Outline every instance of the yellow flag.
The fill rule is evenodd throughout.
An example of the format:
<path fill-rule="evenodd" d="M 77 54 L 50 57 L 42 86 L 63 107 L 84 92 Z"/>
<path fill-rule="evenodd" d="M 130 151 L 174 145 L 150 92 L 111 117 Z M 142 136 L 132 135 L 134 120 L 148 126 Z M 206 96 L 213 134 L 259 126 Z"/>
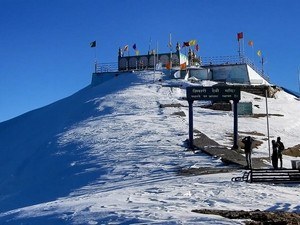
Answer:
<path fill-rule="evenodd" d="M 258 50 L 257 53 L 258 56 L 261 57 L 261 50 Z"/>
<path fill-rule="evenodd" d="M 139 50 L 135 50 L 136 57 L 137 56 L 140 54 Z"/>
<path fill-rule="evenodd" d="M 196 45 L 196 40 L 190 40 L 189 43 L 190 46 L 192 46 Z"/>

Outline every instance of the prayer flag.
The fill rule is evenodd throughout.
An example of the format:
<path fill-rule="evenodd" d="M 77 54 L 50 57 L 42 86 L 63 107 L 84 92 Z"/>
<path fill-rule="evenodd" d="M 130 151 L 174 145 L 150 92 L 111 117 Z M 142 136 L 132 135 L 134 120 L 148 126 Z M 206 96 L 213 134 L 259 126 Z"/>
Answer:
<path fill-rule="evenodd" d="M 96 41 L 94 41 L 90 43 L 90 47 L 93 47 L 91 48 L 96 47 Z"/>
<path fill-rule="evenodd" d="M 196 45 L 196 40 L 190 40 L 189 42 L 189 46 L 192 46 Z"/>
<path fill-rule="evenodd" d="M 180 68 L 181 70 L 185 70 L 187 65 L 186 66 L 186 62 L 181 64 L 180 63 Z"/>
<path fill-rule="evenodd" d="M 200 45 L 196 44 L 195 49 L 197 51 L 199 51 L 199 46 Z"/>
<path fill-rule="evenodd" d="M 237 32 L 237 37 L 238 41 L 241 39 L 243 39 L 243 32 L 239 32 L 238 34 Z"/>
<path fill-rule="evenodd" d="M 133 45 L 133 46 L 134 51 L 135 50 L 137 49 L 136 44 Z"/>
<path fill-rule="evenodd" d="M 124 48 L 123 52 L 124 50 L 124 52 L 127 51 L 128 51 L 128 45 L 125 45 Z"/>
<path fill-rule="evenodd" d="M 166 65 L 166 69 L 170 70 L 171 69 L 171 65 L 170 62 L 167 62 Z"/>
<path fill-rule="evenodd" d="M 155 49 L 153 49 L 149 51 L 149 55 L 155 55 L 156 53 Z"/>
<path fill-rule="evenodd" d="M 252 40 L 251 39 L 248 43 L 249 46 L 253 46 L 254 44 Z"/>
<path fill-rule="evenodd" d="M 135 50 L 136 57 L 137 56 L 140 54 L 139 50 Z"/>
<path fill-rule="evenodd" d="M 260 58 L 261 57 L 261 53 L 262 54 L 260 49 L 259 51 L 258 49 L 257 54 Z"/>
<path fill-rule="evenodd" d="M 183 42 L 183 43 L 182 47 L 186 47 L 190 46 L 189 42 Z"/>

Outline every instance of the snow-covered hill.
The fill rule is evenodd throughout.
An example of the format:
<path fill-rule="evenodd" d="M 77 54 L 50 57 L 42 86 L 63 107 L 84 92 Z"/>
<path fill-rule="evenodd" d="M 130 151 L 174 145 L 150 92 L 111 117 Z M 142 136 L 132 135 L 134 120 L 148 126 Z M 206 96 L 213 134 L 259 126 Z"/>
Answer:
<path fill-rule="evenodd" d="M 185 94 L 185 89 L 166 87 L 177 82 L 184 87 L 186 82 L 169 80 L 160 73 L 145 72 L 123 74 L 94 87 L 89 86 L 67 98 L 0 124 L 0 224 L 130 224 L 134 223 L 151 224 L 241 224 L 239 220 L 234 222 L 224 218 L 192 213 L 192 209 L 206 208 L 227 209 L 250 209 L 273 210 L 283 209 L 289 211 L 300 212 L 299 197 L 299 185 L 285 186 L 275 186 L 262 184 L 232 183 L 231 177 L 240 175 L 241 171 L 230 173 L 188 177 L 178 176 L 177 171 L 182 168 L 197 167 L 220 167 L 224 166 L 219 159 L 212 158 L 202 153 L 197 154 L 187 151 L 183 144 L 188 136 L 188 117 L 175 115 L 180 111 L 188 115 L 187 102 L 180 100 Z M 300 108 L 300 103 L 292 96 L 282 91 L 277 93 L 275 99 L 268 99 L 269 113 L 284 115 L 270 117 L 270 134 L 272 139 L 280 135 L 287 148 L 299 144 L 298 134 L 300 122 L 297 118 Z M 228 147 L 232 145 L 233 120 L 232 112 L 214 111 L 197 107 L 195 102 L 194 126 L 211 138 Z M 264 142 L 254 152 L 254 157 L 268 156 L 268 143 L 266 139 L 267 130 L 265 117 L 256 118 L 243 117 L 239 119 L 239 130 L 245 133 L 255 131 L 261 134 L 253 137 Z M 265 99 L 243 92 L 241 100 L 253 102 L 255 113 L 265 113 Z M 158 107 L 162 104 L 180 103 L 182 107 Z M 285 157 L 284 166 L 290 167 L 290 157 Z"/>

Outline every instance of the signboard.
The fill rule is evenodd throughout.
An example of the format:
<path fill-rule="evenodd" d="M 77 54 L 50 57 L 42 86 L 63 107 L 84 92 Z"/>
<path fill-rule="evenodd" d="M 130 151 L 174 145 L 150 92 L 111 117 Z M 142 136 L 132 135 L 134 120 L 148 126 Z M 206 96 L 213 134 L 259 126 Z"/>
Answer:
<path fill-rule="evenodd" d="M 238 115 L 253 115 L 253 111 L 252 102 L 239 102 L 237 105 L 237 111 Z"/>
<path fill-rule="evenodd" d="M 187 99 L 188 101 L 199 100 L 234 100 L 239 101 L 240 99 L 240 88 L 236 86 L 214 86 L 210 87 L 196 86 L 191 86 L 186 88 L 187 94 Z"/>
<path fill-rule="evenodd" d="M 189 146 L 192 150 L 194 148 L 193 139 L 193 101 L 196 100 L 205 100 L 209 101 L 214 100 L 234 100 L 233 104 L 234 120 L 234 135 L 233 139 L 234 143 L 233 145 L 233 149 L 237 149 L 238 147 L 238 122 L 237 105 L 240 99 L 240 87 L 236 86 L 214 86 L 210 87 L 196 86 L 191 86 L 186 88 L 187 94 L 187 99 L 189 106 Z"/>

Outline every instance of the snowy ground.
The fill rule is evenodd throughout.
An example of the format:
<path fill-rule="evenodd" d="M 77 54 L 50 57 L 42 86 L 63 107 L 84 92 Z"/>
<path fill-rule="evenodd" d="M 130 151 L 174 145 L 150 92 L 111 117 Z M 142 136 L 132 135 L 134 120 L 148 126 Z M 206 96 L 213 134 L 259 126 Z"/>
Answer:
<path fill-rule="evenodd" d="M 185 149 L 183 143 L 188 137 L 188 118 L 172 115 L 174 112 L 183 111 L 188 115 L 187 102 L 180 100 L 185 94 L 185 89 L 164 87 L 179 82 L 183 87 L 187 84 L 183 81 L 165 80 L 159 73 L 145 72 L 132 74 L 123 74 L 95 87 L 88 87 L 69 97 L 53 104 L 0 124 L 1 149 L 0 196 L 1 209 L 0 218 L 1 224 L 177 224 L 243 224 L 240 220 L 234 221 L 217 216 L 192 213 L 191 210 L 205 208 L 243 210 L 284 210 L 292 212 L 300 212 L 299 196 L 299 184 L 287 185 L 252 184 L 240 182 L 231 182 L 231 178 L 242 174 L 241 170 L 230 173 L 186 177 L 177 175 L 180 168 L 201 167 L 223 167 L 221 161 L 202 154 L 195 154 Z M 287 148 L 299 144 L 298 133 L 300 126 L 300 121 L 297 117 L 300 109 L 300 102 L 290 95 L 283 92 L 278 92 L 275 99 L 268 99 L 269 113 L 285 115 L 270 117 L 270 135 L 272 140 L 280 135 Z M 228 135 L 233 132 L 233 112 L 214 111 L 197 107 L 201 102 L 195 104 L 194 119 L 194 127 L 221 144 L 230 147 L 233 143 Z M 243 132 L 258 132 L 266 135 L 253 137 L 264 142 L 258 149 L 254 149 L 254 157 L 268 157 L 268 150 L 266 118 L 239 117 L 239 130 Z M 265 113 L 265 99 L 243 92 L 241 101 L 253 101 L 255 113 Z M 179 108 L 169 107 L 160 109 L 159 104 L 179 103 L 185 106 Z M 284 167 L 291 167 L 290 157 L 284 157 Z"/>

